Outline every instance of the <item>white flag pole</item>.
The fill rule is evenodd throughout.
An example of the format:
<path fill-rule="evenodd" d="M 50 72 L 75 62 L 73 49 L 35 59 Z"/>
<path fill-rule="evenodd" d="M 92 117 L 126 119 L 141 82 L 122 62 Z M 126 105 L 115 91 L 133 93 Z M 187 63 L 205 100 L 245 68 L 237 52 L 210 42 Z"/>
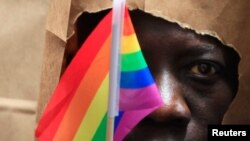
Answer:
<path fill-rule="evenodd" d="M 110 62 L 109 83 L 109 95 L 108 114 L 108 118 L 107 137 L 107 141 L 113 141 L 114 131 L 114 122 L 115 116 L 118 116 L 119 112 L 119 94 L 120 88 L 119 90 L 120 84 L 120 54 L 121 42 L 123 27 L 124 16 L 125 6 L 125 0 L 113 0 L 112 28 L 112 32 L 111 53 Z"/>

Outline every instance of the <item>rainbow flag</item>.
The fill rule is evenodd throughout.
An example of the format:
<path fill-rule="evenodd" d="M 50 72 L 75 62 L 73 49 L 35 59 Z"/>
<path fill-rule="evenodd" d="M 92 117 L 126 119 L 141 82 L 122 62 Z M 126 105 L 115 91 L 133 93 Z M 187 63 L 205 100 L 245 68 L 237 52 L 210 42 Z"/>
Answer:
<path fill-rule="evenodd" d="M 59 83 L 56 88 L 39 122 L 35 135 L 39 140 L 44 141 L 106 141 L 106 136 L 109 84 L 109 65 L 111 42 L 111 27 L 112 11 L 107 14 L 91 34 L 82 46 L 61 78 Z M 146 116 L 151 112 L 157 108 L 163 103 L 158 90 L 156 86 L 142 54 L 128 11 L 126 8 L 124 23 L 124 30 L 122 40 L 121 68 L 120 99 L 120 113 L 115 122 L 114 141 L 122 141 L 127 134 Z"/>

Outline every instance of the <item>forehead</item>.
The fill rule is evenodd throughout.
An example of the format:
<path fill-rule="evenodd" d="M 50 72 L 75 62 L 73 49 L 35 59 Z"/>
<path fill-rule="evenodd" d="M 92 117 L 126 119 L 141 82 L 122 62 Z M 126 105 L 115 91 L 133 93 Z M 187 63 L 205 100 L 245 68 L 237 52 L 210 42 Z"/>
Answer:
<path fill-rule="evenodd" d="M 131 11 L 131 16 L 136 32 L 140 36 L 141 36 L 146 39 L 148 40 L 146 41 L 151 41 L 151 39 L 157 42 L 163 41 L 164 39 L 165 43 L 180 41 L 185 42 L 185 44 L 193 44 L 198 43 L 196 44 L 203 43 L 210 44 L 214 46 L 223 46 L 222 43 L 215 38 L 207 35 L 202 35 L 198 34 L 194 31 L 193 30 L 180 27 L 178 24 L 170 22 L 158 17 L 153 16 L 147 13 L 143 12 L 139 10 L 133 10 L 135 11 Z"/>
<path fill-rule="evenodd" d="M 189 29 L 185 29 L 179 26 L 178 24 L 167 21 L 158 17 L 153 16 L 149 14 L 138 10 L 131 11 L 131 16 L 135 29 L 137 35 L 143 51 L 148 51 L 152 53 L 157 51 L 157 54 L 167 54 L 172 56 L 177 55 L 186 54 L 188 51 L 190 55 L 202 54 L 205 53 L 210 52 L 217 56 L 223 56 L 224 45 L 213 37 L 206 35 L 202 35 L 195 33 L 195 31 Z"/>

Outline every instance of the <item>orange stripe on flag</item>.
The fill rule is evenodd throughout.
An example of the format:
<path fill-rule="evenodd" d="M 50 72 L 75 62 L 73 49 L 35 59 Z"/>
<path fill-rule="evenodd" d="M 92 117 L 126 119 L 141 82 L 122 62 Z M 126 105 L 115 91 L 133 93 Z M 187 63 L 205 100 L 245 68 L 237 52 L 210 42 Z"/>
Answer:
<path fill-rule="evenodd" d="M 131 25 L 132 22 L 129 16 L 129 12 L 127 9 L 125 12 L 124 25 L 124 27 L 127 27 L 123 29 L 123 35 L 127 36 L 128 35 L 134 34 L 135 32 L 134 33 L 134 28 L 132 24 Z"/>
<path fill-rule="evenodd" d="M 105 77 L 108 74 L 109 68 L 110 44 L 111 39 L 109 35 L 103 46 L 100 51 L 97 55 L 90 67 L 84 78 L 82 80 L 77 90 L 75 95 L 72 100 L 59 127 L 58 131 L 57 131 L 53 140 L 56 141 L 68 141 L 73 140 L 74 136 L 76 133 L 80 125 L 82 120 L 85 115 L 87 110 L 96 94 L 96 93 Z"/>

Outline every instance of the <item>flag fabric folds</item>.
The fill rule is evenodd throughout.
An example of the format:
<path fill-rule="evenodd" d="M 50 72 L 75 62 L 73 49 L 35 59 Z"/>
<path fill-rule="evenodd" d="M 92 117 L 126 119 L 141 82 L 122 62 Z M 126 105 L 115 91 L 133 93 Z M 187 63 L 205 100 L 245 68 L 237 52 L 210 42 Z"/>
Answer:
<path fill-rule="evenodd" d="M 106 141 L 106 135 L 107 119 L 109 84 L 109 65 L 111 42 L 111 27 L 112 11 L 104 17 L 104 18 L 89 36 L 69 65 L 65 72 L 62 76 L 38 124 L 35 135 L 40 141 L 69 141 L 73 140 L 78 141 Z M 116 141 L 122 141 L 127 134 L 146 116 L 151 112 L 163 104 L 158 90 L 148 67 L 145 61 L 135 34 L 129 14 L 128 10 L 126 8 L 124 23 L 124 30 L 122 39 L 121 60 L 120 106 L 119 104 L 120 114 L 116 121 L 114 139 Z"/>

